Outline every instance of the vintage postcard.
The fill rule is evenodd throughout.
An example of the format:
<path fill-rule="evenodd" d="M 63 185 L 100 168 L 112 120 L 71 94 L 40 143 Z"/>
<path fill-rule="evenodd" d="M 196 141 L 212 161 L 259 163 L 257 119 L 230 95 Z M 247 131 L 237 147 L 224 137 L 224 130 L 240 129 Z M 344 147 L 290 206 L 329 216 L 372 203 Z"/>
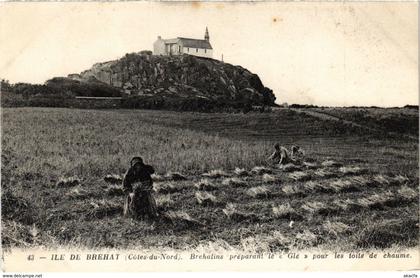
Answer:
<path fill-rule="evenodd" d="M 4 2 L 0 5 L 1 149 L 1 221 L 2 271 L 30 273 L 88 271 L 310 271 L 419 270 L 419 221 L 418 2 L 177 2 L 131 1 L 123 2 Z"/>

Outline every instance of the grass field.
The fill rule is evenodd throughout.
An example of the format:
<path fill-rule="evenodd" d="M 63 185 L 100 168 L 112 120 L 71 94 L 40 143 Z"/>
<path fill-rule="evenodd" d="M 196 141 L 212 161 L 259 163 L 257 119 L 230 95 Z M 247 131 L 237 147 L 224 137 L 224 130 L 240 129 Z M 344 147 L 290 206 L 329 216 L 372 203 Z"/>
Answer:
<path fill-rule="evenodd" d="M 418 245 L 418 142 L 403 136 L 388 135 L 382 132 L 366 135 L 366 129 L 343 122 L 325 120 L 284 108 L 270 113 L 226 114 L 182 113 L 158 111 L 128 110 L 89 110 L 42 108 L 2 108 L 2 239 L 4 246 L 50 246 L 140 248 L 170 248 L 187 249 L 208 246 L 258 251 L 273 251 L 313 247 L 348 250 L 368 248 L 407 247 Z M 155 193 L 162 218 L 154 223 L 137 221 L 121 217 L 123 198 L 118 177 L 127 169 L 130 158 L 137 154 L 156 168 Z M 271 152 L 274 141 L 288 147 L 295 143 L 303 148 L 309 163 L 296 169 L 268 166 L 265 159 Z M 183 181 L 173 181 L 170 172 L 177 172 L 187 178 Z M 412 129 L 404 129 L 397 132 L 412 134 Z M 116 176 L 105 181 L 107 174 Z"/>

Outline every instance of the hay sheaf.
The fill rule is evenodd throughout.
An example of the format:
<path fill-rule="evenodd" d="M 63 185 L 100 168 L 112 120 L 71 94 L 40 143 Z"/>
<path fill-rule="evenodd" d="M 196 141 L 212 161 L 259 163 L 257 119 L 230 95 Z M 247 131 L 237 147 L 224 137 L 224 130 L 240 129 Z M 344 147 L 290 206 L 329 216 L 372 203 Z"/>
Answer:
<path fill-rule="evenodd" d="M 284 172 L 291 172 L 298 171 L 302 169 L 302 167 L 291 163 L 287 164 L 283 164 L 285 165 L 281 164 L 279 165 L 279 169 L 283 171 Z"/>
<path fill-rule="evenodd" d="M 253 168 L 252 167 L 251 173 L 256 175 L 271 174 L 272 172 L 272 170 L 266 167 L 262 166 L 257 166 Z"/>
<path fill-rule="evenodd" d="M 217 178 L 227 177 L 230 176 L 227 172 L 221 169 L 215 169 L 217 170 L 212 170 L 206 173 L 203 173 L 202 175 L 203 177 L 216 179 Z"/>
<path fill-rule="evenodd" d="M 288 196 L 293 195 L 301 194 L 303 193 L 301 189 L 297 186 L 293 185 L 284 185 L 281 190 L 282 190 L 283 193 Z"/>
<path fill-rule="evenodd" d="M 100 219 L 106 217 L 113 216 L 117 214 L 122 214 L 123 210 L 122 202 L 121 204 L 110 201 L 105 200 L 101 200 L 99 201 L 91 201 L 89 204 L 90 206 L 86 214 L 86 218 L 89 219 Z"/>
<path fill-rule="evenodd" d="M 249 189 L 246 191 L 247 195 L 248 195 L 254 198 L 265 198 L 269 197 L 270 193 L 270 190 L 265 186 L 260 186 L 256 187 L 253 187 Z"/>
<path fill-rule="evenodd" d="M 177 226 L 181 228 L 193 228 L 205 226 L 202 223 L 192 217 L 187 213 L 183 211 L 169 211 L 162 214 L 162 217 L 169 222 L 174 226 Z"/>
<path fill-rule="evenodd" d="M 316 169 L 320 166 L 318 164 L 313 162 L 308 162 L 306 161 L 302 163 L 303 167 L 305 167 L 307 169 Z"/>
<path fill-rule="evenodd" d="M 172 181 L 182 181 L 187 180 L 187 177 L 184 175 L 178 172 L 168 172 L 165 176 L 166 179 Z"/>
<path fill-rule="evenodd" d="M 302 232 L 299 232 L 295 237 L 295 242 L 298 247 L 316 246 L 319 242 L 319 237 L 308 229 L 307 229 Z"/>
<path fill-rule="evenodd" d="M 295 171 L 297 172 L 293 172 L 288 175 L 288 178 L 295 181 L 303 181 L 310 180 L 311 178 L 311 174 L 307 172 L 301 171 Z"/>
<path fill-rule="evenodd" d="M 124 196 L 124 194 L 123 187 L 121 186 L 111 186 L 106 189 L 106 191 L 107 195 L 112 196 Z"/>
<path fill-rule="evenodd" d="M 235 221 L 246 221 L 244 220 L 252 221 L 256 221 L 259 219 L 257 215 L 253 213 L 246 213 L 238 209 L 236 204 L 230 203 L 229 202 L 223 210 L 222 210 L 224 214 L 228 217 L 228 219 Z"/>
<path fill-rule="evenodd" d="M 329 209 L 327 205 L 321 202 L 315 201 L 307 201 L 302 205 L 302 209 L 306 210 L 307 211 L 312 214 L 320 213 L 319 214 L 325 213 L 329 211 Z"/>
<path fill-rule="evenodd" d="M 368 171 L 367 169 L 358 167 L 359 166 L 343 166 L 339 168 L 339 172 L 340 172 L 346 175 L 358 175 L 367 173 Z"/>
<path fill-rule="evenodd" d="M 123 180 L 123 177 L 121 175 L 115 174 L 109 174 L 104 177 L 104 181 L 111 184 L 121 184 Z"/>
<path fill-rule="evenodd" d="M 272 210 L 272 212 L 275 218 L 279 218 L 294 219 L 301 219 L 301 217 L 296 211 L 290 204 L 291 203 L 284 203 L 286 204 L 277 205 L 273 205 Z"/>
<path fill-rule="evenodd" d="M 342 210 L 343 211 L 355 211 L 359 209 L 361 207 L 357 201 L 350 199 L 344 199 L 346 200 L 340 199 L 338 199 L 333 201 L 332 206 L 338 211 Z"/>
<path fill-rule="evenodd" d="M 375 176 L 374 176 L 373 180 L 377 183 L 381 185 L 387 185 L 391 184 L 391 177 L 390 177 L 386 175 L 379 174 Z"/>
<path fill-rule="evenodd" d="M 381 208 L 382 206 L 390 204 L 396 201 L 394 193 L 390 191 L 383 191 L 385 192 L 380 192 L 361 198 L 358 200 L 358 204 L 362 207 L 367 208 Z"/>
<path fill-rule="evenodd" d="M 343 164 L 333 160 L 326 160 L 322 162 L 321 165 L 327 167 L 339 167 L 343 166 Z"/>
<path fill-rule="evenodd" d="M 92 194 L 86 190 L 80 187 L 76 187 L 74 188 L 73 188 L 68 192 L 64 195 L 67 197 L 71 199 L 77 199 L 81 200 L 89 198 L 93 195 Z"/>
<path fill-rule="evenodd" d="M 174 183 L 170 182 L 166 182 L 162 183 L 163 182 L 156 182 L 158 183 L 154 183 L 153 188 L 155 192 L 164 194 L 173 193 L 177 192 L 181 190 L 181 188 L 176 186 Z"/>
<path fill-rule="evenodd" d="M 279 181 L 279 178 L 275 176 L 269 174 L 265 174 L 262 176 L 262 180 L 266 183 L 274 183 Z"/>
<path fill-rule="evenodd" d="M 344 223 L 337 221 L 332 221 L 332 222 L 328 220 L 329 221 L 324 222 L 322 226 L 325 232 L 332 235 L 336 237 L 340 235 L 347 234 L 350 230 L 351 232 L 351 227 L 348 225 Z"/>
<path fill-rule="evenodd" d="M 356 184 L 350 180 L 348 179 L 336 179 L 338 180 L 331 181 L 329 184 L 329 188 L 334 191 L 337 192 L 344 192 L 348 191 L 357 190 L 358 188 Z"/>
<path fill-rule="evenodd" d="M 213 194 L 206 192 L 196 192 L 195 195 L 195 197 L 197 201 L 197 203 L 204 206 L 208 206 L 215 205 L 217 204 L 217 200 L 215 196 Z"/>
<path fill-rule="evenodd" d="M 161 175 L 157 174 L 152 174 L 151 177 L 153 181 L 160 182 L 165 180 L 165 177 Z"/>
<path fill-rule="evenodd" d="M 236 176 L 241 177 L 249 176 L 249 172 L 243 168 L 237 168 L 239 167 L 235 168 L 234 173 Z"/>
<path fill-rule="evenodd" d="M 222 181 L 222 185 L 226 186 L 241 187 L 245 187 L 247 186 L 247 182 L 245 180 L 238 178 L 234 177 L 232 178 L 226 178 Z"/>
<path fill-rule="evenodd" d="M 207 179 L 202 179 L 194 184 L 194 185 L 198 190 L 207 191 L 213 191 L 218 189 L 218 186 L 217 186 L 208 179 L 206 178 Z"/>
<path fill-rule="evenodd" d="M 158 209 L 162 209 L 164 210 L 170 208 L 174 203 L 174 201 L 172 199 L 170 194 L 166 194 L 164 195 L 160 195 L 156 196 L 156 204 L 158 208 Z"/>
<path fill-rule="evenodd" d="M 403 200 L 408 201 L 418 200 L 419 194 L 418 190 L 415 190 L 405 185 L 404 185 L 397 191 L 399 195 L 400 195 Z"/>
<path fill-rule="evenodd" d="M 76 177 L 77 176 L 73 176 L 71 177 L 60 177 L 57 183 L 56 182 L 56 187 L 72 187 L 76 186 L 80 184 L 80 178 Z"/>

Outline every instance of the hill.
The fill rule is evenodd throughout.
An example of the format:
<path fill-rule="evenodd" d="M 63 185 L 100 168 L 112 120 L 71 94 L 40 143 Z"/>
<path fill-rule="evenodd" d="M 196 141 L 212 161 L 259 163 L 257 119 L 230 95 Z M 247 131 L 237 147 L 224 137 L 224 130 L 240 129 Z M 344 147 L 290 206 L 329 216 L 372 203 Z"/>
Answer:
<path fill-rule="evenodd" d="M 236 66 L 213 59 L 203 58 L 188 55 L 176 56 L 156 56 L 146 52 L 127 54 L 122 59 L 95 64 L 92 68 L 78 74 L 71 74 L 67 78 L 87 83 L 97 80 L 115 88 L 130 96 L 159 96 L 177 98 L 199 98 L 212 101 L 223 102 L 250 102 L 254 105 L 274 105 L 275 97 L 271 90 L 263 85 L 259 76 L 240 66 Z"/>

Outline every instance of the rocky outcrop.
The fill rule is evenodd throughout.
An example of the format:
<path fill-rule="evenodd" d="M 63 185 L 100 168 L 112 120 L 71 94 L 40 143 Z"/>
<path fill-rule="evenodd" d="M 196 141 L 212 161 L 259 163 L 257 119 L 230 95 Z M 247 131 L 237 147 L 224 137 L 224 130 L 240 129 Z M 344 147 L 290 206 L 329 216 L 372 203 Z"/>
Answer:
<path fill-rule="evenodd" d="M 100 81 L 118 89 L 127 95 L 150 96 L 158 96 L 174 98 L 202 98 L 211 101 L 227 101 L 250 102 L 256 105 L 273 105 L 275 98 L 271 90 L 263 85 L 259 77 L 246 69 L 216 60 L 187 55 L 177 56 L 155 56 L 143 51 L 138 53 L 128 54 L 118 60 L 94 64 L 92 68 L 79 74 L 70 74 L 68 78 L 82 82 Z"/>

